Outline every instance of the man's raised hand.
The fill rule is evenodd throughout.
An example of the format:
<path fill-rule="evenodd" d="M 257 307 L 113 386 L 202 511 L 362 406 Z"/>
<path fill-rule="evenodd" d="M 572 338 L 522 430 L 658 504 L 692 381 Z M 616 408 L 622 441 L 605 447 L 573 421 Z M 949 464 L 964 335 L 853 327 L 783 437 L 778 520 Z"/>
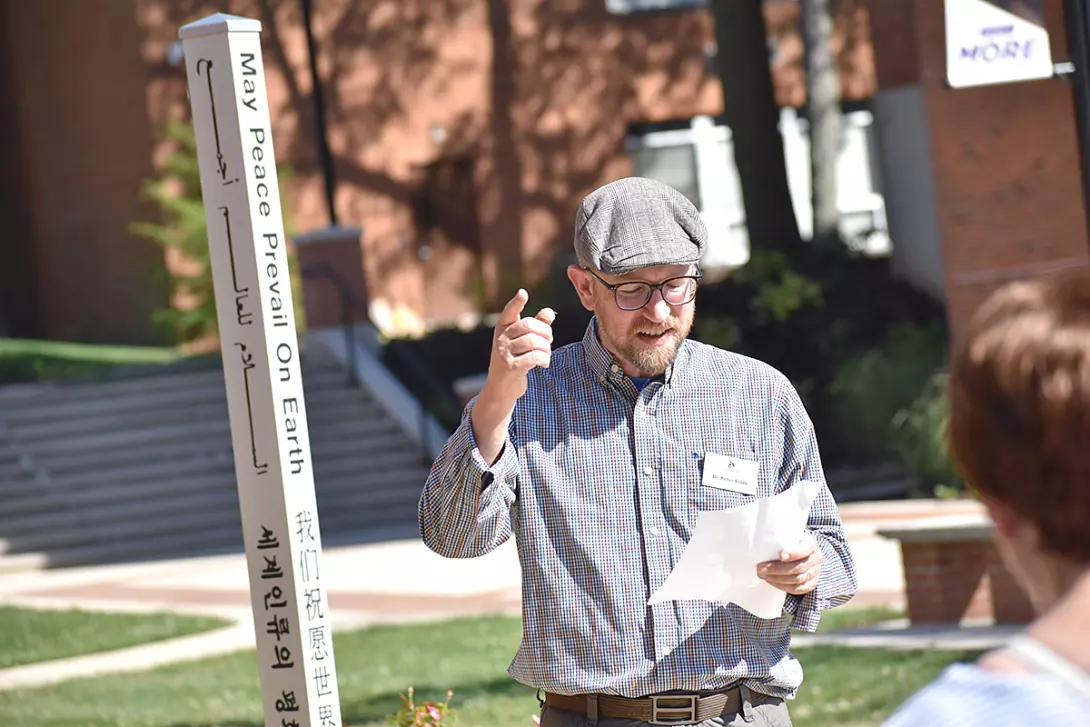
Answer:
<path fill-rule="evenodd" d="M 502 453 L 507 439 L 507 429 L 517 401 L 526 391 L 528 371 L 537 366 L 547 367 L 550 361 L 553 336 L 551 326 L 556 314 L 550 309 L 543 309 L 533 318 L 520 317 L 529 297 L 525 290 L 520 289 L 503 309 L 494 331 L 493 342 L 487 379 L 471 412 L 472 431 L 480 454 L 490 465 L 496 462 Z"/>
<path fill-rule="evenodd" d="M 553 336 L 551 325 L 555 318 L 555 311 L 545 307 L 534 317 L 521 317 L 529 296 L 525 290 L 520 289 L 504 308 L 495 327 L 488 377 L 488 383 L 495 392 L 512 404 L 526 392 L 528 371 L 538 366 L 549 367 Z"/>

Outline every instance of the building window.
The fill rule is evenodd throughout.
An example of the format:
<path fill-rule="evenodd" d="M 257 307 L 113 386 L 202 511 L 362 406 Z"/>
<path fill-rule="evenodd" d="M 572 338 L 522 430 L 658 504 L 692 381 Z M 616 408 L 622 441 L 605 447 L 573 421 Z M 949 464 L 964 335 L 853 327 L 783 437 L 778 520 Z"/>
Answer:
<path fill-rule="evenodd" d="M 655 179 L 675 188 L 688 198 L 700 212 L 709 230 L 709 246 L 703 264 L 707 269 L 742 266 L 749 259 L 749 243 L 741 185 L 734 159 L 732 136 L 728 127 L 706 115 L 685 122 L 656 125 L 648 128 L 633 128 L 626 140 L 634 174 Z M 838 169 L 838 204 L 841 214 L 841 231 L 851 244 L 871 254 L 889 254 L 889 237 L 877 168 L 877 156 L 872 117 L 868 110 L 845 113 Z M 795 214 L 802 238 L 812 238 L 812 211 L 808 125 L 792 108 L 781 111 L 780 131 L 783 137 L 788 180 Z"/>
<path fill-rule="evenodd" d="M 872 113 L 864 108 L 843 113 L 837 176 L 837 192 L 841 234 L 852 245 L 870 254 L 877 255 L 890 254 L 890 242 L 878 166 L 879 162 L 877 140 Z M 780 128 L 783 135 L 789 183 L 802 239 L 811 239 L 813 218 L 812 211 L 809 127 L 807 120 L 796 113 L 794 109 L 783 109 Z"/>
<path fill-rule="evenodd" d="M 675 188 L 688 198 L 700 212 L 709 232 L 709 246 L 702 265 L 709 269 L 740 266 L 748 260 L 748 239 L 740 182 L 735 164 L 730 130 L 722 124 L 717 125 L 711 117 L 701 116 L 681 125 L 671 124 L 635 131 L 628 136 L 627 146 L 634 174 L 658 180 Z"/>
<path fill-rule="evenodd" d="M 680 143 L 671 143 L 668 138 L 658 137 L 632 149 L 631 157 L 635 174 L 641 177 L 646 177 L 660 181 L 672 187 L 689 199 L 698 209 L 702 207 L 697 169 L 696 146 L 687 140 L 676 140 Z"/>
<path fill-rule="evenodd" d="M 691 8 L 705 6 L 708 0 L 605 0 L 606 9 L 611 14 L 628 14 L 642 12 Z"/>

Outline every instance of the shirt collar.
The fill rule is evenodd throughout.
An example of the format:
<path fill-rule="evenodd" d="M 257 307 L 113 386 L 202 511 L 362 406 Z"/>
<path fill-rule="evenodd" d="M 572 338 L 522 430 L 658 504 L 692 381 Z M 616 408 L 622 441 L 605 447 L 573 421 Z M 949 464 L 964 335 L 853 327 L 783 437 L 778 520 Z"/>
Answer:
<path fill-rule="evenodd" d="M 586 360 L 592 375 L 603 384 L 609 382 L 618 385 L 623 385 L 627 378 L 623 370 L 612 354 L 601 343 L 598 330 L 599 323 L 596 316 L 592 316 L 584 335 L 582 342 Z M 686 339 L 680 346 L 674 361 L 668 367 L 663 378 L 665 385 L 672 385 L 677 380 L 677 374 L 682 370 L 689 355 L 690 342 Z"/>

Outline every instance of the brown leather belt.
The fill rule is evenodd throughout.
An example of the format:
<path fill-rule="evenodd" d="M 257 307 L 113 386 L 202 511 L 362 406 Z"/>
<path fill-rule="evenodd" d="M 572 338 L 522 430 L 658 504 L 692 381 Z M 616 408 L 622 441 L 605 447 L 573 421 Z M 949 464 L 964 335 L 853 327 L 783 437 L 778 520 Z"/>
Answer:
<path fill-rule="evenodd" d="M 666 694 L 637 698 L 630 698 L 611 695 L 562 695 L 545 692 L 545 705 L 581 714 L 588 714 L 588 706 L 593 712 L 595 700 L 597 704 L 595 717 L 608 717 L 629 719 L 657 725 L 681 725 L 694 724 L 723 715 L 742 712 L 743 701 L 740 689 L 736 687 L 727 691 L 703 696 L 692 694 Z M 775 698 L 750 690 L 750 703 L 756 705 L 781 701 Z"/>

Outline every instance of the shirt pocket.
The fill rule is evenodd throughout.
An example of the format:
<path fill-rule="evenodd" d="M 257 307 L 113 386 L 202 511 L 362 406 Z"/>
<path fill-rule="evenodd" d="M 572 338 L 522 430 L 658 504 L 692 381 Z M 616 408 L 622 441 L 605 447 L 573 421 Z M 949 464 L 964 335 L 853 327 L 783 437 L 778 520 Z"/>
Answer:
<path fill-rule="evenodd" d="M 725 510 L 742 506 L 757 500 L 755 496 L 731 490 L 703 485 L 703 473 L 705 454 L 704 450 L 686 452 L 683 457 L 678 447 L 671 445 L 670 456 L 666 457 L 667 488 L 676 511 L 685 513 L 690 527 L 694 527 L 699 512 Z M 753 454 L 749 452 L 737 451 L 730 447 L 716 453 L 740 459 L 753 460 Z"/>
<path fill-rule="evenodd" d="M 710 511 L 725 510 L 743 506 L 756 500 L 756 496 L 704 485 L 698 482 L 691 494 L 691 506 L 700 511 Z"/>

